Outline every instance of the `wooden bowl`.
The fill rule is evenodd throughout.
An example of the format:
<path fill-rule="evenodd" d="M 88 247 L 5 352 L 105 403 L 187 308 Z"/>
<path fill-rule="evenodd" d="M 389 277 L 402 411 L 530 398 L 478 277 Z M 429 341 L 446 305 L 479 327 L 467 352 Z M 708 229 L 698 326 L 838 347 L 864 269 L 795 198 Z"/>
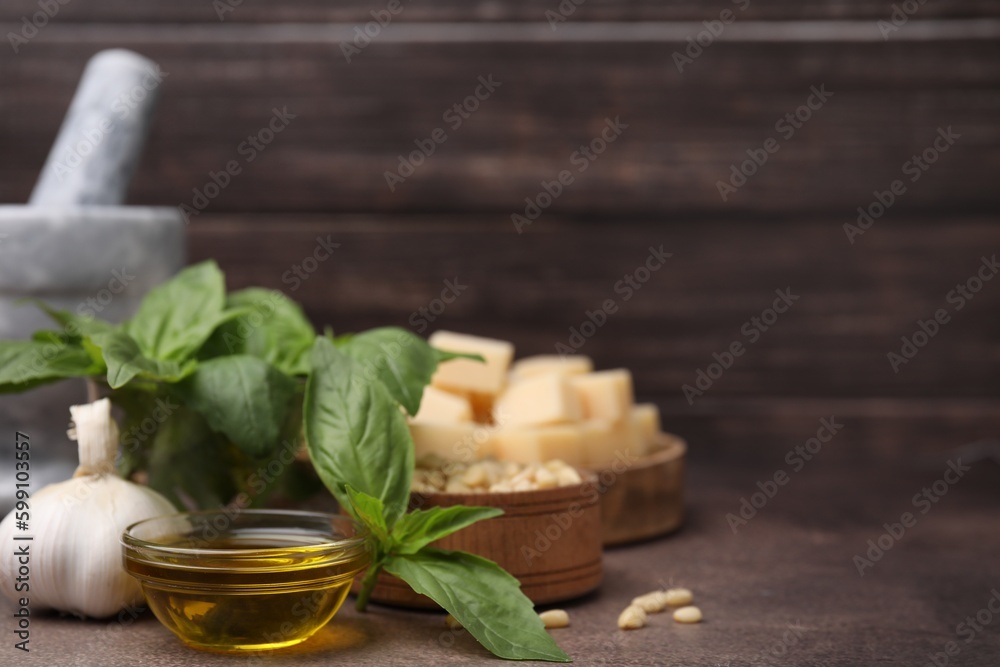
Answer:
<path fill-rule="evenodd" d="M 597 477 L 591 473 L 583 473 L 583 484 L 541 490 L 505 493 L 450 493 L 412 494 L 412 507 L 471 505 L 498 507 L 506 512 L 502 516 L 475 524 L 434 543 L 434 547 L 467 551 L 493 560 L 519 580 L 523 591 L 535 604 L 548 604 L 581 596 L 598 588 L 602 579 L 602 552 L 600 506 L 601 497 L 596 488 Z M 375 602 L 417 608 L 439 608 L 430 598 L 414 593 L 406 583 L 382 571 L 371 597 Z M 353 591 L 358 592 L 361 581 L 357 579 Z"/>
<path fill-rule="evenodd" d="M 635 464 L 598 472 L 596 490 L 601 496 L 603 545 L 607 546 L 620 545 L 663 535 L 678 529 L 683 522 L 683 472 L 686 443 L 679 437 L 662 432 L 658 437 L 653 452 L 638 460 Z"/>

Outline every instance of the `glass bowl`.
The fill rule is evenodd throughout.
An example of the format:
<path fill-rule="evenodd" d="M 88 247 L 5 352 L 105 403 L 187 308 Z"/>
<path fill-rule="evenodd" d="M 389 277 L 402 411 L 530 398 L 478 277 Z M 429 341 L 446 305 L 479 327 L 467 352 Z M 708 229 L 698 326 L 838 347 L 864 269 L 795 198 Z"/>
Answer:
<path fill-rule="evenodd" d="M 370 563 L 365 534 L 349 517 L 312 512 L 257 510 L 222 510 L 176 514 L 141 521 L 126 528 L 122 537 L 124 569 L 139 581 L 149 606 L 159 620 L 186 644 L 199 649 L 226 652 L 260 651 L 299 644 L 324 626 L 340 608 L 356 575 Z"/>

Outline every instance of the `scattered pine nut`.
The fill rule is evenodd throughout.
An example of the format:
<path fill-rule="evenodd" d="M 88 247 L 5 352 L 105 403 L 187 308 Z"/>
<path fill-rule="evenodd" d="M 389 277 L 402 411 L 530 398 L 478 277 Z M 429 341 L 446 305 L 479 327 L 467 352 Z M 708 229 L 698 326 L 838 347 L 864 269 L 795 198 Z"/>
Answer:
<path fill-rule="evenodd" d="M 683 588 L 676 588 L 672 589 L 668 589 L 664 594 L 665 604 L 672 607 L 682 607 L 688 605 L 690 605 L 693 600 L 693 595 L 690 590 Z"/>
<path fill-rule="evenodd" d="M 703 619 L 702 613 L 698 607 L 692 606 L 684 606 L 674 611 L 673 617 L 676 622 L 689 624 L 698 623 Z"/>
<path fill-rule="evenodd" d="M 445 626 L 452 630 L 459 630 L 464 628 L 459 621 L 450 614 L 445 616 L 444 622 Z"/>
<path fill-rule="evenodd" d="M 539 616 L 543 622 L 545 628 L 550 629 L 568 627 L 570 623 L 569 614 L 564 610 L 558 609 L 554 609 L 540 613 Z"/>
<path fill-rule="evenodd" d="M 644 595 L 638 596 L 632 600 L 632 605 L 638 606 L 648 613 L 658 613 L 662 611 L 666 605 L 666 600 L 662 591 L 654 591 Z"/>
<path fill-rule="evenodd" d="M 630 605 L 621 613 L 618 619 L 618 627 L 623 630 L 640 629 L 645 625 L 647 619 L 647 615 L 643 608 L 635 605 Z"/>

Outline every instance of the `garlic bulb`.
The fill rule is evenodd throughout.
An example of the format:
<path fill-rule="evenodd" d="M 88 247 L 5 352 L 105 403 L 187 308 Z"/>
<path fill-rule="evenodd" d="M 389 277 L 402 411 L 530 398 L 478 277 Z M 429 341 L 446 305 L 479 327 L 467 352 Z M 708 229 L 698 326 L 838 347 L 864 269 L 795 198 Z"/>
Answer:
<path fill-rule="evenodd" d="M 80 464 L 72 479 L 48 486 L 33 494 L 29 500 L 30 514 L 28 529 L 15 531 L 15 510 L 7 515 L 0 524 L 0 589 L 10 599 L 28 598 L 32 610 L 53 609 L 86 617 L 107 617 L 128 606 L 141 603 L 143 596 L 137 582 L 123 570 L 119 537 L 127 526 L 139 520 L 176 512 L 170 502 L 153 490 L 122 479 L 115 474 L 115 459 L 119 438 L 118 426 L 112 418 L 110 400 L 103 399 L 94 403 L 70 407 L 79 448 Z M 19 558 L 14 548 L 27 548 L 28 588 L 18 587 Z M 15 536 L 23 538 L 30 535 L 34 539 L 14 541 Z"/>

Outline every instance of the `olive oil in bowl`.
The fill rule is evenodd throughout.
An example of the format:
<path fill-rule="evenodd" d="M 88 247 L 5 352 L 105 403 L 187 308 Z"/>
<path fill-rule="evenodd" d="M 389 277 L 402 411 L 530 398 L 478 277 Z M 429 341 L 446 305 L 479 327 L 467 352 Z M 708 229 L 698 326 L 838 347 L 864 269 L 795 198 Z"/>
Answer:
<path fill-rule="evenodd" d="M 130 526 L 122 536 L 124 568 L 141 583 L 148 605 L 160 621 L 186 644 L 199 649 L 227 652 L 255 651 L 284 647 L 302 642 L 326 624 L 340 608 L 355 577 L 369 562 L 364 535 L 348 517 L 306 512 L 247 510 L 231 516 L 221 512 L 187 513 L 147 520 Z"/>

